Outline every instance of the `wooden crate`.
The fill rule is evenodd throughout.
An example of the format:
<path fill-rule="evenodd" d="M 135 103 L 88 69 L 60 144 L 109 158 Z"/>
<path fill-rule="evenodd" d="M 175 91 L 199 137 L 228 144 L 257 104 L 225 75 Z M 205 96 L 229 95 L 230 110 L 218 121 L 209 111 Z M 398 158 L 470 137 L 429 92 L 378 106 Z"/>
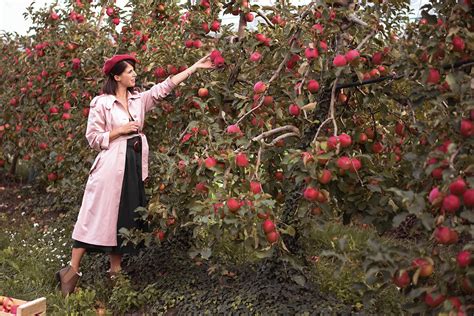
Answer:
<path fill-rule="evenodd" d="M 37 315 L 46 316 L 46 298 L 42 297 L 31 301 L 26 301 L 13 298 L 6 297 L 4 296 L 0 296 L 0 316 L 10 316 L 14 315 L 21 316 L 33 316 Z M 10 307 L 13 305 L 17 305 L 16 313 L 12 313 L 5 311 L 5 307 Z"/>

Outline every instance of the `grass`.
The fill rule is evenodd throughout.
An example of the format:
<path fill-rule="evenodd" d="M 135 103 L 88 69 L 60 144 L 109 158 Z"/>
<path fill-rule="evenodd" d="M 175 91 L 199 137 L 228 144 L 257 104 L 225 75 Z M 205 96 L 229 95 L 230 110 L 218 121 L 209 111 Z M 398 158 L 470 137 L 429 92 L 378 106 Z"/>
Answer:
<path fill-rule="evenodd" d="M 382 289 L 370 287 L 377 294 L 372 299 L 369 306 L 364 300 L 363 293 L 357 290 L 355 285 L 361 283 L 365 284 L 365 274 L 362 267 L 363 261 L 363 255 L 369 239 L 378 239 L 384 242 L 389 243 L 395 241 L 384 240 L 379 237 L 374 229 L 366 228 L 357 225 L 351 226 L 328 222 L 319 228 L 313 230 L 302 242 L 304 251 L 314 263 L 310 269 L 311 278 L 320 286 L 322 291 L 332 294 L 344 303 L 352 306 L 355 311 L 363 310 L 372 313 L 390 312 L 396 314 L 401 314 L 401 305 L 403 298 L 394 285 Z"/>
<path fill-rule="evenodd" d="M 151 284 L 133 284 L 126 277 L 114 287 L 107 285 L 105 275 L 107 267 L 107 258 L 102 255 L 88 255 L 84 257 L 82 265 L 83 271 L 87 271 L 80 290 L 66 298 L 62 297 L 56 286 L 54 275 L 57 270 L 69 261 L 71 246 L 70 231 L 51 222 L 49 227 L 42 227 L 21 216 L 13 226 L 10 219 L 0 213 L 0 225 L 7 228 L 0 231 L 0 295 L 6 295 L 25 300 L 31 300 L 41 297 L 47 297 L 48 314 L 66 313 L 72 315 L 81 315 L 94 314 L 99 311 L 107 314 L 112 312 L 122 314 L 128 311 L 137 311 L 146 310 L 147 304 L 166 290 Z M 361 310 L 369 313 L 390 312 L 399 313 L 402 298 L 394 287 L 389 287 L 382 290 L 373 298 L 371 306 L 364 305 L 362 294 L 354 289 L 353 284 L 364 282 L 364 273 L 362 269 L 363 252 L 368 240 L 372 238 L 379 238 L 374 230 L 353 226 L 345 226 L 335 223 L 329 223 L 324 226 L 313 230 L 307 236 L 301 237 L 300 241 L 305 257 L 314 258 L 308 267 L 309 279 L 315 283 L 321 291 L 336 298 L 345 305 L 356 311 Z M 233 243 L 225 233 L 213 249 L 213 258 L 221 264 L 241 265 L 247 262 L 255 263 L 259 261 L 259 254 L 242 243 Z M 169 301 L 165 302 L 167 306 L 173 306 L 178 296 L 179 292 L 170 292 Z M 71 218 L 61 218 L 61 225 L 71 222 Z"/>

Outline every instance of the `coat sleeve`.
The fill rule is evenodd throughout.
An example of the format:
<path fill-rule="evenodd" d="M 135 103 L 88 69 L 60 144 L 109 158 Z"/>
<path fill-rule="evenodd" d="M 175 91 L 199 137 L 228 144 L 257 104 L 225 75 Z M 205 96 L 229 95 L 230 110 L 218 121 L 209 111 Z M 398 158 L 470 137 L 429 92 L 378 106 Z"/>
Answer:
<path fill-rule="evenodd" d="M 91 101 L 86 132 L 86 138 L 91 148 L 100 151 L 109 148 L 109 137 L 110 131 L 106 130 L 105 110 L 105 106 L 98 101 L 98 96 Z"/>
<path fill-rule="evenodd" d="M 162 82 L 155 85 L 150 89 L 141 93 L 141 97 L 142 103 L 146 112 L 152 110 L 156 106 L 157 102 L 164 98 L 174 89 L 175 85 L 171 80 L 169 76 L 165 81 Z"/>

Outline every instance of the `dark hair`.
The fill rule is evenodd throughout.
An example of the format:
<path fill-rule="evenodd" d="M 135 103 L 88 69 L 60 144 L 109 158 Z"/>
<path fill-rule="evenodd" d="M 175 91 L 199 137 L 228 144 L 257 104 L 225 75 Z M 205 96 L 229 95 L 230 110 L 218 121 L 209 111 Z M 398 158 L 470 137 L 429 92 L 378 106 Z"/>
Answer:
<path fill-rule="evenodd" d="M 115 75 L 119 75 L 123 73 L 129 64 L 130 65 L 134 68 L 135 68 L 135 62 L 132 60 L 127 59 L 119 62 L 113 67 L 109 74 L 106 78 L 106 80 L 102 88 L 102 93 L 105 94 L 115 95 L 118 87 L 117 81 L 114 78 Z M 131 93 L 135 92 L 135 87 L 130 87 L 126 89 Z"/>

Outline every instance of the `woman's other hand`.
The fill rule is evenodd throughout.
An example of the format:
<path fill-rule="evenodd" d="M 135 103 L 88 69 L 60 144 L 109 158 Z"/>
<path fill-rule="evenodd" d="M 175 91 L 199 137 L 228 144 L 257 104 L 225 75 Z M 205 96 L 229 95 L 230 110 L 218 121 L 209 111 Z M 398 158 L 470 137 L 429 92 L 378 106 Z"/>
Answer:
<path fill-rule="evenodd" d="M 136 133 L 138 132 L 140 127 L 140 123 L 136 121 L 131 121 L 124 125 L 119 128 L 120 129 L 119 132 L 121 135 L 127 135 L 132 133 Z"/>

